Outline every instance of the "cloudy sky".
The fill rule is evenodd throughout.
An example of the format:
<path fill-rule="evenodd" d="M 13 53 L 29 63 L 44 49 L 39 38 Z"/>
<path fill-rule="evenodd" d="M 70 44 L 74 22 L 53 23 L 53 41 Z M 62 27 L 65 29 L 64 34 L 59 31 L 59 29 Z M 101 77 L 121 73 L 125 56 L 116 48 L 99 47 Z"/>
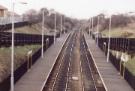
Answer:
<path fill-rule="evenodd" d="M 43 7 L 47 7 L 48 9 L 52 9 L 52 8 L 61 13 L 63 13 L 71 17 L 82 18 L 88 18 L 92 16 L 96 15 L 103 12 L 103 13 L 110 14 L 116 13 L 120 13 L 123 12 L 121 13 L 132 12 L 130 11 L 134 12 L 135 10 L 135 0 L 14 0 L 16 2 L 15 11 L 20 14 L 21 14 L 28 10 L 29 9 L 34 9 L 38 10 Z M 11 2 L 12 0 L 0 0 L 0 4 L 6 6 L 10 11 L 11 9 Z M 19 2 L 21 1 L 29 3 L 26 5 L 22 5 L 17 2 Z"/>

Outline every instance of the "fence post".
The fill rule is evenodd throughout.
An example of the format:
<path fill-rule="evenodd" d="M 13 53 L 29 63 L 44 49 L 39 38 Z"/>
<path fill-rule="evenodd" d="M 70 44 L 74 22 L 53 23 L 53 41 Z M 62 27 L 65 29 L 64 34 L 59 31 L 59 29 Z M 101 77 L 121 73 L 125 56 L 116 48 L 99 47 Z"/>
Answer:
<path fill-rule="evenodd" d="M 121 73 L 121 69 L 122 61 L 120 59 L 120 69 L 119 67 L 120 71 L 120 75 Z"/>
<path fill-rule="evenodd" d="M 48 48 L 49 44 L 49 39 L 47 37 L 46 42 L 46 50 Z"/>
<path fill-rule="evenodd" d="M 32 50 L 30 50 L 29 52 L 28 50 L 27 57 L 27 69 L 29 72 L 30 67 L 31 69 L 32 63 Z"/>
<path fill-rule="evenodd" d="M 125 75 L 125 61 L 123 64 L 123 75 L 122 73 L 124 79 Z"/>

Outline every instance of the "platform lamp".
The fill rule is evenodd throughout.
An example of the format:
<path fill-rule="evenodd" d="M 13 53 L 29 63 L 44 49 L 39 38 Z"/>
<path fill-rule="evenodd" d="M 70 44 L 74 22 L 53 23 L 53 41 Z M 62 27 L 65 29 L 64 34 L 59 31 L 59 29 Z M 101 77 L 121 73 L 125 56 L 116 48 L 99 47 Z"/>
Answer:
<path fill-rule="evenodd" d="M 97 34 L 96 39 L 97 45 L 98 47 L 99 41 L 98 43 L 99 37 L 99 20 L 100 18 L 98 14 L 97 21 Z"/>
<path fill-rule="evenodd" d="M 109 22 L 109 28 L 108 39 L 109 37 L 108 41 L 108 45 L 107 56 L 107 62 L 109 62 L 109 58 L 110 54 L 109 51 L 110 53 L 110 43 L 111 33 L 110 35 L 112 21 L 112 15 L 110 15 Z"/>
<path fill-rule="evenodd" d="M 56 12 L 54 11 L 55 16 L 54 23 L 55 23 L 54 28 L 55 28 L 54 31 L 54 45 L 56 41 L 56 28 L 57 24 L 56 26 L 57 21 Z"/>
<path fill-rule="evenodd" d="M 42 47 L 41 56 L 43 59 L 44 55 L 43 57 L 44 51 L 44 29 L 45 17 L 45 12 L 43 8 L 42 11 Z"/>
<path fill-rule="evenodd" d="M 66 30 L 65 23 L 65 17 L 63 15 L 63 25 L 64 27 L 63 29 L 64 35 Z"/>
<path fill-rule="evenodd" d="M 57 23 L 56 25 L 57 22 L 57 18 L 56 13 L 53 8 L 51 11 L 50 9 L 49 15 L 54 14 L 54 45 L 56 41 L 56 29 Z"/>
<path fill-rule="evenodd" d="M 61 36 L 63 29 L 63 15 L 61 15 L 61 27 L 60 36 Z"/>
<path fill-rule="evenodd" d="M 14 22 L 15 16 L 14 11 L 16 2 L 15 4 L 14 0 L 12 0 L 12 17 L 11 15 L 12 19 L 12 37 L 11 50 L 11 76 L 10 81 L 11 79 L 11 85 L 10 83 L 11 87 L 11 89 L 10 87 L 11 91 L 14 91 L 14 25 L 15 27 Z M 25 2 L 19 2 L 19 4 L 28 4 Z"/>
<path fill-rule="evenodd" d="M 90 37 L 91 26 L 92 22 L 91 24 L 92 19 L 90 17 L 89 22 L 89 35 Z"/>
<path fill-rule="evenodd" d="M 41 35 L 42 35 L 42 50 L 41 50 L 41 58 L 43 58 L 44 57 L 44 30 L 45 30 L 45 26 L 44 26 L 45 25 L 45 8 L 42 9 L 42 32 L 41 32 L 42 34 Z M 50 16 L 50 11 L 49 14 L 47 14 L 47 16 Z M 48 12 L 47 12 L 48 13 Z"/>
<path fill-rule="evenodd" d="M 92 31 L 94 31 L 94 17 L 92 17 Z"/>

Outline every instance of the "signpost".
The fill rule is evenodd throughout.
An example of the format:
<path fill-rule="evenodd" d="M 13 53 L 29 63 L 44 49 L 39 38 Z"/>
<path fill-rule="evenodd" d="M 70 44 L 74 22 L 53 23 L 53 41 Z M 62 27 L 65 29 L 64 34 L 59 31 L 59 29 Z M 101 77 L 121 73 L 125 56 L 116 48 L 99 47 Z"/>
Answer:
<path fill-rule="evenodd" d="M 120 74 L 121 72 L 121 64 L 123 61 L 123 70 L 122 75 L 124 79 L 125 73 L 125 63 L 128 62 L 129 58 L 127 54 L 123 53 L 122 54 L 120 64 Z"/>
<path fill-rule="evenodd" d="M 30 50 L 29 52 L 28 50 L 27 57 L 27 68 L 29 72 L 30 67 L 31 69 L 32 61 L 32 50 Z"/>

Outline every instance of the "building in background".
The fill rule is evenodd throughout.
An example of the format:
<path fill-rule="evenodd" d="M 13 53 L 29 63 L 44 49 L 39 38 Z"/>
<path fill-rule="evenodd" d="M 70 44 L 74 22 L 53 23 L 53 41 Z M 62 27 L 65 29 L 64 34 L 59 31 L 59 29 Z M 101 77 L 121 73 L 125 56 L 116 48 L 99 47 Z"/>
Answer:
<path fill-rule="evenodd" d="M 0 6 L 0 17 L 7 17 L 7 13 L 8 9 L 5 7 L 1 5 Z"/>
<path fill-rule="evenodd" d="M 2 25 L 7 24 L 12 22 L 11 17 L 13 12 L 9 11 L 8 10 L 7 8 L 1 5 L 0 6 L 0 25 Z M 19 14 L 18 14 L 14 12 L 14 18 L 15 16 L 14 21 L 15 22 L 19 22 L 23 21 L 22 15 L 21 17 Z"/>

